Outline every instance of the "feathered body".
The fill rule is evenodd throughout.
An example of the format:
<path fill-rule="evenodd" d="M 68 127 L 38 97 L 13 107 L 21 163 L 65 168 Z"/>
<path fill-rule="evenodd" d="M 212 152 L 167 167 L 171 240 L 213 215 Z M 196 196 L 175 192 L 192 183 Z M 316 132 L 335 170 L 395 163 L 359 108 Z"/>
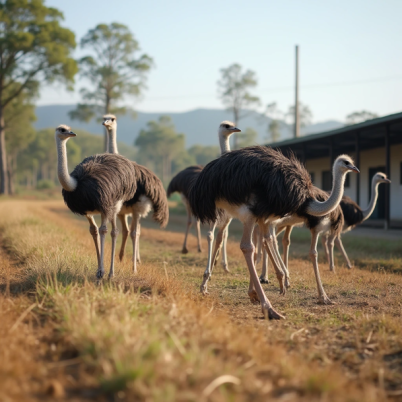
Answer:
<path fill-rule="evenodd" d="M 281 152 L 268 147 L 254 146 L 230 152 L 211 162 L 203 169 L 191 190 L 189 199 L 194 215 L 203 222 L 214 222 L 218 217 L 219 211 L 215 203 L 220 200 L 225 200 L 234 206 L 247 205 L 254 216 L 259 218 L 266 219 L 272 216 L 283 217 L 289 214 L 303 215 L 309 202 L 314 196 L 314 188 L 309 174 L 299 161 L 292 154 L 289 158 L 284 156 Z"/>
<path fill-rule="evenodd" d="M 85 215 L 93 213 L 102 213 L 110 220 L 115 212 L 115 207 L 118 202 L 125 202 L 134 197 L 137 189 L 137 181 L 132 179 L 136 177 L 136 171 L 131 161 L 121 155 L 113 154 L 98 154 L 84 159 L 80 164 L 76 166 L 71 175 L 77 182 L 77 186 L 75 190 L 70 192 L 63 189 L 62 193 L 65 203 L 74 214 Z"/>
<path fill-rule="evenodd" d="M 359 205 L 348 196 L 344 196 L 341 201 L 340 206 L 342 210 L 344 218 L 344 226 L 345 224 L 344 230 L 350 230 L 354 228 L 357 224 L 361 223 L 364 219 L 363 211 Z"/>
<path fill-rule="evenodd" d="M 127 211 L 127 213 L 131 213 L 133 207 L 138 208 L 138 212 L 140 213 L 141 217 L 145 217 L 152 208 L 153 210 L 153 219 L 160 224 L 161 228 L 167 225 L 169 217 L 169 209 L 165 190 L 161 181 L 153 172 L 145 167 L 134 162 L 131 162 L 134 168 L 135 174 L 137 181 L 137 188 L 133 197 L 129 201 L 124 202 L 122 212 Z"/>
<path fill-rule="evenodd" d="M 187 200 L 189 197 L 190 190 L 193 185 L 197 179 L 199 175 L 203 169 L 203 166 L 199 165 L 194 165 L 196 166 L 191 166 L 181 171 L 173 177 L 169 184 L 167 191 L 167 197 L 170 197 L 171 194 L 175 192 L 181 193 Z"/>

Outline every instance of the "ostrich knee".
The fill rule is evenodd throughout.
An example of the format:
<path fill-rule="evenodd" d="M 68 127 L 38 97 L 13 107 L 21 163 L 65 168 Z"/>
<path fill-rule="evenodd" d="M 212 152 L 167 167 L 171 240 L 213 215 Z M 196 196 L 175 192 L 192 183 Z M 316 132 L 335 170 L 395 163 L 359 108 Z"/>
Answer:
<path fill-rule="evenodd" d="M 318 257 L 318 253 L 317 250 L 310 250 L 309 255 L 311 260 L 314 262 L 316 261 Z"/>
<path fill-rule="evenodd" d="M 119 229 L 117 228 L 115 228 L 111 230 L 111 235 L 112 239 L 117 238 L 119 233 Z"/>
<path fill-rule="evenodd" d="M 287 247 L 290 246 L 291 242 L 290 243 L 290 239 L 283 237 L 282 240 L 282 245 L 283 247 Z"/>
<path fill-rule="evenodd" d="M 99 232 L 97 227 L 95 226 L 90 226 L 89 230 L 91 235 L 95 238 L 99 235 Z"/>
<path fill-rule="evenodd" d="M 105 225 L 101 225 L 103 226 L 100 226 L 99 230 L 99 234 L 102 236 L 106 235 L 108 231 L 107 226 Z"/>

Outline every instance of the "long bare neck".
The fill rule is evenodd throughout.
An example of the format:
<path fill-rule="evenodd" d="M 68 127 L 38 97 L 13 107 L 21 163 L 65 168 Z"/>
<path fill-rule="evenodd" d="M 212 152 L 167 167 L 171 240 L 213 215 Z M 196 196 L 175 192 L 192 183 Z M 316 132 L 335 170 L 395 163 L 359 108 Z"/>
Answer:
<path fill-rule="evenodd" d="M 222 155 L 226 153 L 231 151 L 230 144 L 230 140 L 229 142 L 230 136 L 225 136 L 220 133 L 219 134 L 219 141 Z"/>
<path fill-rule="evenodd" d="M 111 130 L 107 130 L 108 132 L 108 152 L 114 154 L 118 154 L 117 141 L 116 137 L 117 135 L 117 128 L 112 128 Z"/>
<path fill-rule="evenodd" d="M 371 190 L 372 188 L 371 194 L 371 198 L 368 206 L 367 209 L 366 209 L 362 211 L 363 215 L 363 221 L 367 220 L 371 215 L 373 212 L 375 208 L 378 197 L 378 187 L 379 183 L 375 181 L 375 177 L 373 177 L 371 185 Z"/>
<path fill-rule="evenodd" d="M 330 195 L 326 202 L 320 202 L 315 200 L 311 201 L 307 208 L 307 213 L 314 216 L 323 216 L 328 214 L 334 210 L 339 204 L 342 198 L 344 191 L 344 183 L 346 175 L 346 172 L 341 172 L 334 169 L 333 174 L 334 177 L 332 190 Z"/>
<path fill-rule="evenodd" d="M 61 140 L 57 137 L 56 142 L 58 157 L 58 178 L 63 188 L 67 191 L 71 192 L 75 190 L 77 186 L 77 182 L 75 178 L 71 177 L 68 171 L 67 152 L 66 148 L 66 144 L 67 140 Z"/>

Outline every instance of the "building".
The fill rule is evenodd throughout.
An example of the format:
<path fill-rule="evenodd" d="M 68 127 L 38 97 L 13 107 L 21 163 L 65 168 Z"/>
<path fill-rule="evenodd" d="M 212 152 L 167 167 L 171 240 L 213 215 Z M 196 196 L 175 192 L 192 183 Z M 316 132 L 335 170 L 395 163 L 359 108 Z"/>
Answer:
<path fill-rule="evenodd" d="M 402 112 L 391 115 L 374 119 L 361 123 L 326 132 L 290 139 L 269 145 L 282 150 L 286 154 L 290 151 L 294 152 L 305 164 L 312 177 L 313 182 L 316 186 L 325 190 L 330 190 L 332 186 L 331 165 L 339 154 L 347 154 L 354 158 L 355 164 L 360 170 L 360 174 L 349 173 L 345 185 L 345 194 L 352 198 L 363 208 L 367 207 L 370 197 L 372 176 L 379 171 L 386 173 L 392 182 L 391 185 L 381 184 L 379 188 L 379 197 L 376 209 L 367 224 L 388 228 L 393 227 L 402 227 Z"/>

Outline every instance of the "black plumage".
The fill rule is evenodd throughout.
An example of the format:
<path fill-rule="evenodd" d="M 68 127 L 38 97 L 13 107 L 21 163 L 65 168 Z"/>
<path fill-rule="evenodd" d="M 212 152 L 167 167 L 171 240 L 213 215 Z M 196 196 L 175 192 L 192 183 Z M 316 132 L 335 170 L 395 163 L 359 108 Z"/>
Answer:
<path fill-rule="evenodd" d="M 267 218 L 272 215 L 282 217 L 291 214 L 303 215 L 310 201 L 314 199 L 314 188 L 309 173 L 295 156 L 286 157 L 279 151 L 268 147 L 254 146 L 230 152 L 211 162 L 203 169 L 192 188 L 189 197 L 190 205 L 195 216 L 203 222 L 213 222 L 218 218 L 219 212 L 215 205 L 216 201 L 222 199 L 234 205 L 248 204 L 252 213 L 259 218 Z"/>
<path fill-rule="evenodd" d="M 161 181 L 154 173 L 145 167 L 134 162 L 132 162 L 135 170 L 135 176 L 137 180 L 137 189 L 133 198 L 125 202 L 124 205 L 129 207 L 138 202 L 141 196 L 145 196 L 151 201 L 153 208 L 153 219 L 160 224 L 161 228 L 167 225 L 169 217 L 169 212 L 168 203 L 165 190 Z"/>
<path fill-rule="evenodd" d="M 193 185 L 197 179 L 199 175 L 203 169 L 203 166 L 195 165 L 196 166 L 191 166 L 181 171 L 172 178 L 167 189 L 167 197 L 170 197 L 171 194 L 175 192 L 181 193 L 187 200 L 189 197 L 190 190 Z"/>
<path fill-rule="evenodd" d="M 364 220 L 364 216 L 361 207 L 348 196 L 343 196 L 340 205 L 343 213 L 345 224 L 349 227 L 353 227 L 360 223 Z"/>
<path fill-rule="evenodd" d="M 133 198 L 137 190 L 136 171 L 133 163 L 123 156 L 115 154 L 98 154 L 84 159 L 80 164 L 76 166 L 71 175 L 77 182 L 77 186 L 74 191 L 61 190 L 65 202 L 68 207 L 74 214 L 85 215 L 93 211 L 98 211 L 103 214 L 110 220 L 115 212 L 116 204 L 120 201 L 124 202 Z"/>

